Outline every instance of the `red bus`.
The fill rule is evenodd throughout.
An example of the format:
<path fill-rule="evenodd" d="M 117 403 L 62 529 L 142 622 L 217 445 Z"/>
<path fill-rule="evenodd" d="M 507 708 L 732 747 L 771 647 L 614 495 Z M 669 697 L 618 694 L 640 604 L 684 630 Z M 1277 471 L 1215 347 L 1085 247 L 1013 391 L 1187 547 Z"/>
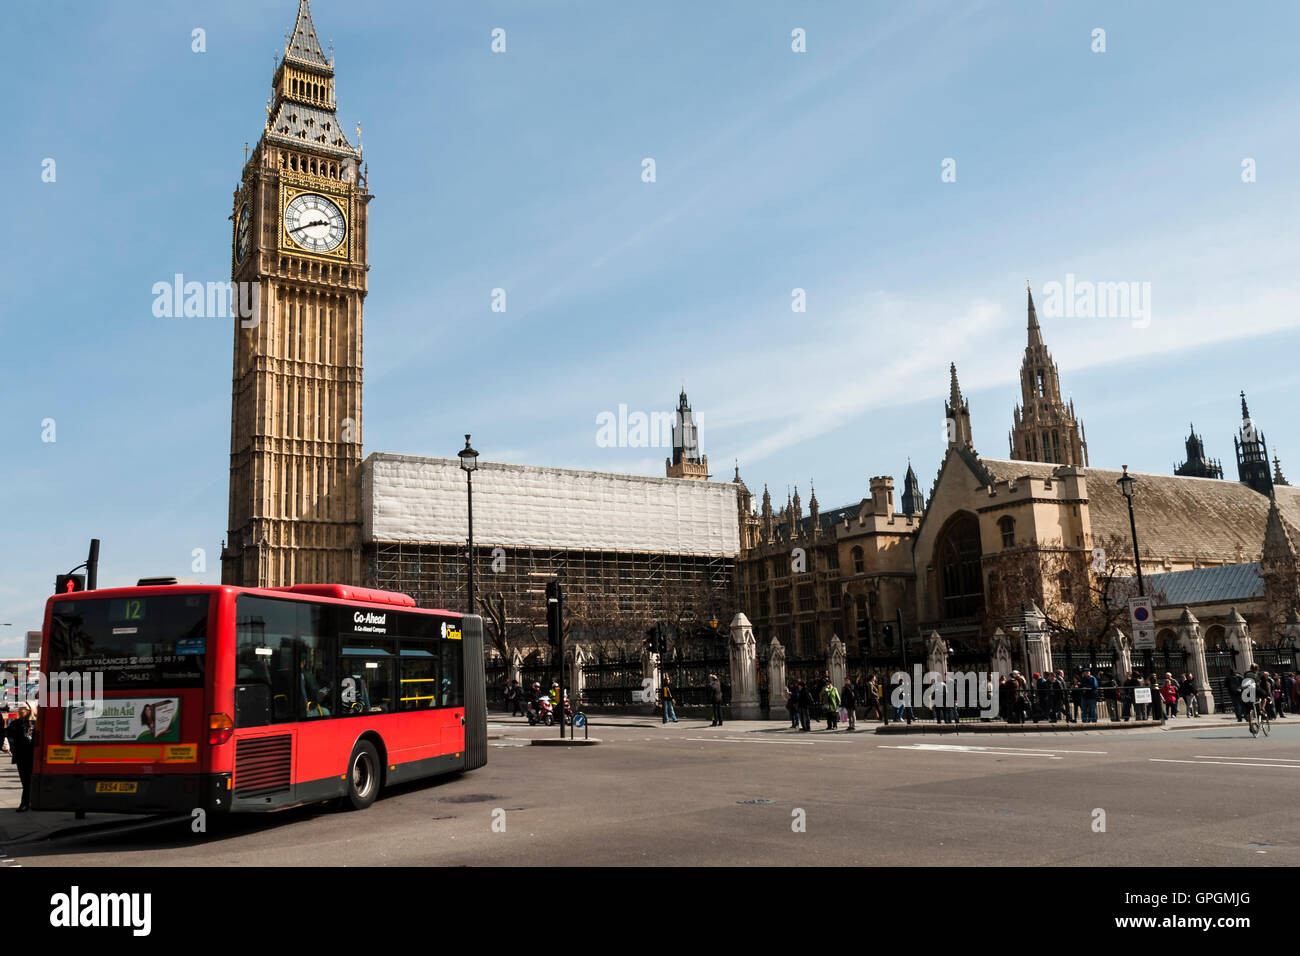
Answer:
<path fill-rule="evenodd" d="M 32 809 L 138 813 L 267 811 L 336 799 L 345 807 L 365 809 L 386 784 L 472 769 L 486 764 L 486 710 L 481 617 L 420 608 L 405 594 L 337 585 L 305 585 L 264 589 L 172 584 L 57 594 L 46 603 L 42 645 L 44 668 L 53 685 L 66 674 L 103 674 L 103 699 L 98 713 L 83 700 L 62 700 L 38 709 L 39 749 L 34 768 Z"/>

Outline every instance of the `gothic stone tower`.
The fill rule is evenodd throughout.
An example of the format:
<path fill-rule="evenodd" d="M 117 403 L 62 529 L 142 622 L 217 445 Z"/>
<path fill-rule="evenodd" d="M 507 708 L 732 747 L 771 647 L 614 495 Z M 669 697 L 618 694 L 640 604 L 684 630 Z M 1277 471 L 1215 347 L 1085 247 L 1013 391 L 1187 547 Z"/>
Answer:
<path fill-rule="evenodd" d="M 709 476 L 707 455 L 700 455 L 698 442 L 697 427 L 693 420 L 693 415 L 684 388 L 679 397 L 679 405 L 675 413 L 672 431 L 673 443 L 673 457 L 666 461 L 666 477 L 707 480 Z"/>
<path fill-rule="evenodd" d="M 229 536 L 222 554 L 222 583 L 249 586 L 276 586 L 307 582 L 360 583 L 360 488 L 362 385 L 362 311 L 366 291 L 368 194 L 359 145 L 351 146 L 337 119 L 333 60 L 322 51 L 306 0 L 300 0 L 295 27 L 272 79 L 274 90 L 263 135 L 246 163 L 234 198 L 232 280 L 257 284 L 254 316 L 235 322 L 233 364 Z"/>
<path fill-rule="evenodd" d="M 1022 403 L 1016 406 L 1013 415 L 1013 429 L 1009 436 L 1010 456 L 1016 460 L 1087 466 L 1088 460 L 1085 434 L 1075 416 L 1072 402 L 1064 404 L 1060 395 L 1058 370 L 1043 341 L 1030 290 L 1028 294 L 1028 341 L 1021 371 Z"/>
<path fill-rule="evenodd" d="M 1265 495 L 1271 494 L 1273 486 L 1273 476 L 1270 471 L 1267 446 L 1264 436 L 1251 419 L 1243 390 L 1241 394 L 1242 426 L 1234 440 L 1234 445 L 1240 482 Z"/>

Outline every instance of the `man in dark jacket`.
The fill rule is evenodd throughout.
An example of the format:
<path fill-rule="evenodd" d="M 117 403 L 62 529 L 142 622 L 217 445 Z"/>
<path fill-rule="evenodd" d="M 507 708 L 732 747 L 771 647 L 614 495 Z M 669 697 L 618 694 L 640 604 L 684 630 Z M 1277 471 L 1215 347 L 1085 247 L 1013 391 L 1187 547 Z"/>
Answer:
<path fill-rule="evenodd" d="M 1098 681 L 1091 673 L 1090 669 L 1084 667 L 1080 680 L 1081 696 L 1082 722 L 1097 722 L 1097 703 Z"/>
<path fill-rule="evenodd" d="M 723 693 L 719 678 L 716 674 L 710 674 L 708 684 L 710 689 L 713 708 L 713 723 L 709 726 L 721 726 L 723 722 L 722 719 L 722 711 Z"/>
<path fill-rule="evenodd" d="M 856 693 L 851 679 L 846 679 L 840 694 L 840 702 L 842 707 L 847 711 L 848 723 L 848 730 L 851 732 L 856 730 Z"/>
<path fill-rule="evenodd" d="M 1135 705 L 1135 696 L 1134 691 L 1139 685 L 1135 672 L 1130 672 L 1124 683 L 1122 717 L 1123 721 L 1129 721 L 1133 715 L 1133 709 Z"/>
<path fill-rule="evenodd" d="M 804 681 L 799 681 L 798 686 L 798 694 L 799 716 L 802 732 L 810 732 L 811 717 L 813 702 L 813 698 Z"/>
<path fill-rule="evenodd" d="M 1242 700 L 1242 692 L 1243 678 L 1240 672 L 1234 671 L 1225 679 L 1225 688 L 1229 696 L 1238 722 L 1243 721 Z"/>

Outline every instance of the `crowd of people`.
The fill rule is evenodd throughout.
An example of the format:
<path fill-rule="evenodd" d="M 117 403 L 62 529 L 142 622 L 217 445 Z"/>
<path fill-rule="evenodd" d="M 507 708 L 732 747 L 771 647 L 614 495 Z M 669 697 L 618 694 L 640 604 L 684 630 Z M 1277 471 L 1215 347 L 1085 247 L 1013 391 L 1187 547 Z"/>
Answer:
<path fill-rule="evenodd" d="M 1062 669 L 1027 676 L 1018 670 L 985 685 L 986 700 L 997 700 L 996 715 L 981 713 L 967 702 L 952 699 L 952 687 L 945 682 L 936 685 L 930 710 L 935 721 L 955 723 L 962 719 L 998 719 L 1013 723 L 1037 722 L 1096 723 L 1102 713 L 1112 722 L 1158 720 L 1164 723 L 1175 717 L 1200 718 L 1199 687 L 1192 673 L 1143 674 L 1135 669 L 1119 681 L 1112 672 L 1094 673 L 1087 667 L 1071 678 Z M 873 673 L 858 688 L 850 678 L 837 688 L 828 671 L 819 679 L 792 681 L 786 688 L 785 704 L 793 729 L 809 732 L 814 721 L 825 721 L 827 731 L 856 730 L 857 718 L 913 722 L 917 717 L 908 694 L 901 693 L 899 674 L 889 687 Z M 1273 719 L 1300 712 L 1300 674 L 1253 670 L 1229 674 L 1224 684 L 1238 722 L 1246 719 L 1251 701 L 1257 697 Z M 672 681 L 666 676 L 655 697 L 664 722 L 677 722 Z M 707 687 L 715 727 L 722 724 L 723 691 L 718 676 L 710 673 Z M 505 704 L 517 714 L 531 696 L 515 681 L 504 690 Z M 559 692 L 557 679 L 549 692 L 553 701 Z M 535 682 L 531 697 L 541 696 L 541 689 Z"/>

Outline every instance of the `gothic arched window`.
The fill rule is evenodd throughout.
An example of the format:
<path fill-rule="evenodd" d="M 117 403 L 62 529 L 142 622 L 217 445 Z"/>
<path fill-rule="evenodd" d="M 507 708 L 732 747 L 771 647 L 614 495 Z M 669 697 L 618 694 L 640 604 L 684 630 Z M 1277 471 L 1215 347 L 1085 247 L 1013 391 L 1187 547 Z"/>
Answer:
<path fill-rule="evenodd" d="M 1058 575 L 1058 588 L 1061 601 L 1067 603 L 1073 603 L 1072 582 L 1069 570 L 1061 570 Z"/>
<path fill-rule="evenodd" d="M 1001 537 L 1002 547 L 1005 549 L 1014 547 L 1015 543 L 1015 520 L 1009 516 L 1005 516 L 998 521 L 998 526 Z"/>
<path fill-rule="evenodd" d="M 864 573 L 864 553 L 861 547 L 855 546 L 851 552 L 855 573 L 860 574 Z"/>
<path fill-rule="evenodd" d="M 938 537 L 935 552 L 935 559 L 942 611 L 944 618 L 962 618 L 975 616 L 984 608 L 984 598 L 981 565 L 981 549 L 978 518 L 968 513 L 959 513 L 950 520 Z"/>

